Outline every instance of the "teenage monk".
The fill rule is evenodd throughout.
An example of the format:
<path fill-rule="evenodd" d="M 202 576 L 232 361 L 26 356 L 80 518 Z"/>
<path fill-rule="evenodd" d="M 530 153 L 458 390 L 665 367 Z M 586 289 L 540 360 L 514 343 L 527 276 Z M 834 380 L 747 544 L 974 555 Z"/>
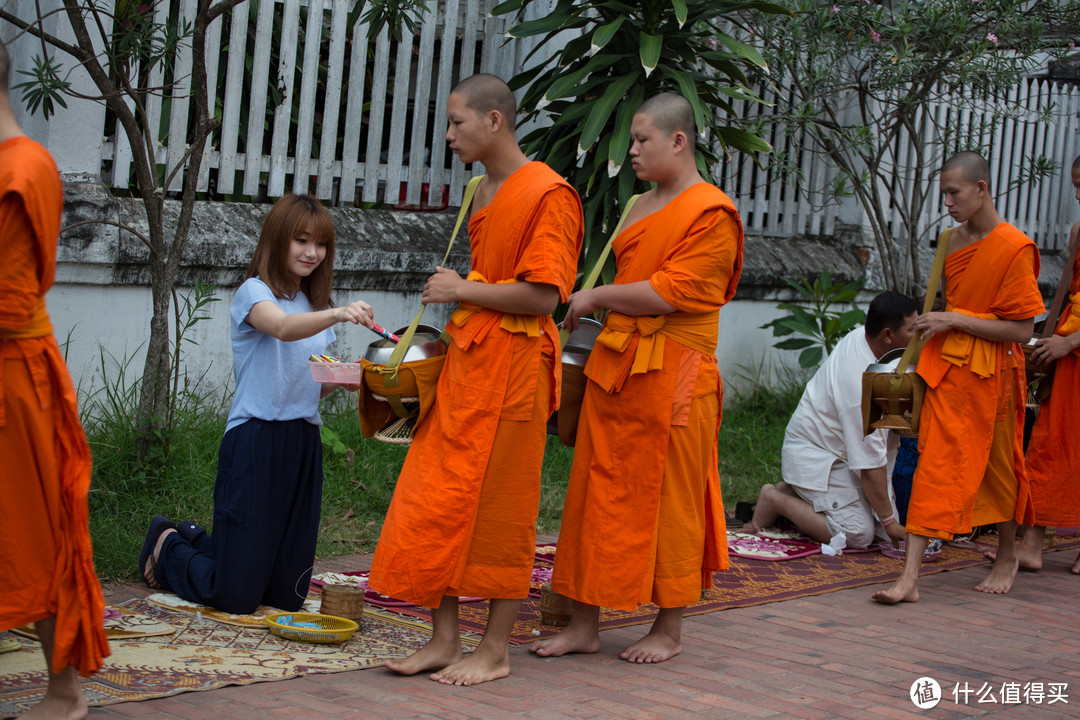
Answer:
<path fill-rule="evenodd" d="M 1053 366 L 1054 371 L 1051 395 L 1042 403 L 1026 453 L 1026 463 L 1031 486 L 1036 525 L 1026 529 L 1018 550 L 1020 568 L 1027 570 L 1039 570 L 1042 566 L 1042 550 L 1046 527 L 1074 527 L 1080 524 L 1080 427 L 1080 304 L 1080 254 L 1073 264 L 1069 301 L 1062 313 L 1054 335 L 1038 341 L 1030 359 L 1037 364 Z M 1076 191 L 1076 198 L 1080 202 L 1080 155 L 1072 163 L 1071 179 Z M 1079 222 L 1073 225 L 1070 234 L 1070 248 L 1077 242 L 1080 226 Z M 1071 568 L 1072 574 L 1080 574 L 1080 555 Z"/>
<path fill-rule="evenodd" d="M 0 469 L 0 631 L 34 622 L 47 660 L 49 679 L 45 697 L 23 718 L 81 718 L 87 715 L 87 703 L 79 686 L 78 672 L 87 677 L 100 669 L 109 651 L 103 627 L 104 603 L 93 563 L 87 504 L 91 465 L 90 451 L 78 418 L 74 388 L 53 333 L 43 298 L 53 282 L 63 200 L 59 172 L 47 150 L 21 133 L 8 98 L 10 63 L 6 47 L 0 42 Z"/>
<path fill-rule="evenodd" d="M 968 533 L 974 525 L 998 523 L 999 545 L 991 573 L 974 589 L 990 593 L 1008 593 L 1018 570 L 1015 537 L 1018 522 L 1030 521 L 1032 509 L 1022 447 L 1025 392 L 1024 361 L 1020 344 L 1031 339 L 1034 317 L 1045 311 L 1038 285 L 1039 256 L 1033 241 L 998 215 L 991 195 L 989 165 L 978 153 L 962 152 L 949 159 L 941 169 L 940 184 L 949 214 L 961 225 L 951 231 L 945 263 L 945 311 L 920 315 L 915 324 L 926 343 L 921 350 L 917 373 L 928 383 L 918 433 L 920 457 L 914 478 L 906 525 L 906 558 L 902 575 L 890 589 L 874 593 L 873 599 L 886 604 L 918 601 L 918 572 L 929 538 L 951 539 L 954 535 Z"/>
<path fill-rule="evenodd" d="M 571 624 L 556 637 L 532 644 L 531 650 L 542 657 L 599 650 L 599 606 L 630 610 L 650 601 L 661 608 L 649 633 L 620 654 L 630 662 L 662 662 L 681 652 L 681 622 L 685 607 L 698 601 L 714 570 L 727 568 L 726 533 L 718 471 L 717 435 L 721 417 L 722 387 L 715 356 L 719 308 L 733 297 L 742 266 L 743 231 L 739 217 L 729 196 L 703 180 L 695 164 L 695 125 L 690 103 L 678 94 L 666 93 L 647 100 L 632 119 L 630 156 L 637 178 L 656 184 L 638 200 L 613 244 L 617 267 L 614 283 L 572 294 L 565 324 L 574 329 L 580 317 L 606 307 L 610 311 L 586 367 L 587 380 L 551 587 L 574 600 Z"/>
<path fill-rule="evenodd" d="M 431 411 L 418 427 L 397 484 L 373 560 L 370 582 L 379 592 L 433 608 L 433 638 L 412 656 L 385 664 L 405 676 L 432 669 L 431 678 L 445 684 L 470 685 L 503 677 L 509 673 L 508 639 L 521 603 L 530 590 L 547 419 L 558 403 L 560 336 L 550 314 L 572 291 L 583 228 L 581 204 L 573 188 L 543 163 L 529 161 L 519 148 L 514 132 L 516 107 L 512 93 L 500 78 L 480 73 L 461 82 L 449 96 L 447 142 L 464 163 L 482 162 L 487 172 L 473 200 L 469 228 L 472 270 L 466 279 L 441 266 L 428 280 L 421 295 L 424 303 L 459 303 L 446 329 L 451 339 Z M 458 596 L 491 597 L 487 627 L 481 645 L 463 660 L 458 627 Z"/>

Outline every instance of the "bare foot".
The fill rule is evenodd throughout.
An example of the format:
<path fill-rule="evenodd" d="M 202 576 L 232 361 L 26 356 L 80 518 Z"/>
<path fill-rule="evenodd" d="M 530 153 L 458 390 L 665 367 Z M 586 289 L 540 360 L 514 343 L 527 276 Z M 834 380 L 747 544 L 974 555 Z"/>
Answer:
<path fill-rule="evenodd" d="M 510 671 L 509 656 L 507 651 L 487 653 L 478 649 L 461 660 L 431 675 L 431 679 L 444 684 L 462 686 L 470 686 L 507 677 Z"/>
<path fill-rule="evenodd" d="M 143 569 L 143 575 L 148 585 L 153 589 L 161 589 L 161 585 L 156 580 L 154 572 L 165 538 L 169 535 L 177 532 L 175 529 L 171 528 L 164 531 L 158 538 L 152 553 Z"/>
<path fill-rule="evenodd" d="M 675 637 L 663 632 L 653 630 L 619 654 L 621 658 L 629 662 L 638 663 L 658 663 L 668 660 L 681 652 L 681 638 Z"/>
<path fill-rule="evenodd" d="M 432 641 L 408 657 L 401 659 L 393 659 L 385 662 L 384 666 L 398 674 L 407 676 L 430 670 L 437 670 L 451 666 L 461 661 L 463 657 L 460 647 L 456 642 L 452 647 L 445 644 Z"/>
<path fill-rule="evenodd" d="M 740 528 L 739 532 L 752 534 L 756 534 L 760 532 L 760 529 L 756 527 L 754 523 L 751 521 L 746 523 Z"/>
<path fill-rule="evenodd" d="M 88 716 L 88 705 L 80 687 L 77 673 L 74 668 L 69 666 L 60 675 L 51 675 L 46 693 L 41 701 L 21 717 L 28 720 L 46 719 L 51 720 L 81 720 Z"/>
<path fill-rule="evenodd" d="M 917 585 L 909 585 L 901 580 L 898 580 L 891 589 L 876 592 L 872 595 L 872 599 L 880 604 L 892 605 L 904 602 L 914 603 L 919 601 L 919 595 Z"/>
<path fill-rule="evenodd" d="M 1076 560 L 1075 560 L 1070 572 L 1075 575 L 1080 575 L 1080 556 L 1079 554 Z"/>
<path fill-rule="evenodd" d="M 529 648 L 530 652 L 542 657 L 556 657 L 564 655 L 578 653 L 585 654 L 598 653 L 600 646 L 598 632 L 589 628 L 575 628 L 572 621 L 570 625 L 553 637 L 532 643 Z"/>
<path fill-rule="evenodd" d="M 1021 543 L 1017 550 L 1018 560 L 1018 569 L 1027 572 L 1039 572 L 1042 568 L 1042 558 L 1041 547 L 1033 553 L 1025 543 Z M 997 550 L 994 548 L 984 550 L 983 556 L 993 562 L 996 562 L 997 556 Z"/>
<path fill-rule="evenodd" d="M 1015 559 L 1012 563 L 995 560 L 995 563 L 986 579 L 973 588 L 977 591 L 994 594 L 1005 594 L 1009 592 L 1018 570 L 1018 563 Z"/>

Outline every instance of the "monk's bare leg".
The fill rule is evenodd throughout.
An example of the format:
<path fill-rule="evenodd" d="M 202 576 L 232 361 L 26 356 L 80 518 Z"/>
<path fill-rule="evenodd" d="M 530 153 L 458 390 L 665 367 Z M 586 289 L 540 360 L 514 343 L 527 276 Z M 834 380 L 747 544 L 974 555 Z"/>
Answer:
<path fill-rule="evenodd" d="M 469 686 L 506 677 L 510 673 L 509 650 L 508 641 L 521 606 L 521 600 L 491 598 L 489 602 L 489 615 L 484 634 L 480 644 L 473 652 L 457 662 L 431 675 L 431 679 L 449 685 Z"/>
<path fill-rule="evenodd" d="M 542 657 L 555 657 L 575 653 L 595 653 L 599 651 L 599 607 L 574 601 L 570 624 L 554 637 L 538 641 L 530 645 L 530 651 Z"/>
<path fill-rule="evenodd" d="M 1079 553 L 1070 571 L 1073 575 L 1080 575 L 1080 555 Z"/>
<path fill-rule="evenodd" d="M 55 618 L 49 618 L 35 623 L 35 628 L 39 636 L 48 666 L 49 679 L 47 689 L 43 699 L 26 713 L 22 717 L 28 720 L 35 720 L 39 718 L 54 720 L 80 720 L 88 715 L 88 705 L 79 684 L 78 674 L 74 667 L 68 666 L 59 675 L 53 672 L 51 660 L 54 648 Z"/>
<path fill-rule="evenodd" d="M 648 634 L 622 652 L 619 657 L 629 662 L 644 663 L 657 663 L 665 661 L 681 652 L 681 625 L 685 607 L 661 608 Z"/>
<path fill-rule="evenodd" d="M 1017 574 L 1019 564 L 1017 552 L 1016 536 L 1017 524 L 1014 520 L 997 524 L 999 543 L 994 563 L 987 578 L 974 588 L 975 590 L 993 594 L 1004 594 L 1009 592 Z"/>
<path fill-rule="evenodd" d="M 431 640 L 415 653 L 403 659 L 388 660 L 384 665 L 400 675 L 413 675 L 423 671 L 442 669 L 459 661 L 463 658 L 458 622 L 458 597 L 444 596 L 438 608 L 433 611 L 433 630 Z"/>
<path fill-rule="evenodd" d="M 1042 569 L 1042 552 L 1046 529 L 1042 526 L 1026 527 L 1017 551 L 1019 569 L 1025 571 L 1036 572 Z M 983 551 L 983 556 L 992 561 L 996 561 L 997 553 L 997 547 Z"/>
<path fill-rule="evenodd" d="M 876 592 L 872 595 L 872 599 L 880 603 L 890 605 L 905 602 L 915 602 L 919 601 L 918 584 L 919 570 L 921 566 L 923 555 L 929 543 L 929 538 L 908 532 L 906 536 L 906 550 L 904 567 L 900 577 L 890 589 Z"/>

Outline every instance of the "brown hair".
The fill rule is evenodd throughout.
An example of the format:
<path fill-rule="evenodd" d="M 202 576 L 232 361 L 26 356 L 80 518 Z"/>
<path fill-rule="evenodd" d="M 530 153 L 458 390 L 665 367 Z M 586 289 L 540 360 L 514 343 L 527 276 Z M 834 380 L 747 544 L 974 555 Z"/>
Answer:
<path fill-rule="evenodd" d="M 247 273 L 247 278 L 258 276 L 278 298 L 292 297 L 292 293 L 287 274 L 288 253 L 292 240 L 307 230 L 309 223 L 313 224 L 313 242 L 325 242 L 327 246 L 326 257 L 310 275 L 301 279 L 300 288 L 307 297 L 313 309 L 320 309 L 331 305 L 335 243 L 335 229 L 329 214 L 314 196 L 289 194 L 282 197 L 272 207 L 263 224 L 258 243 Z"/>

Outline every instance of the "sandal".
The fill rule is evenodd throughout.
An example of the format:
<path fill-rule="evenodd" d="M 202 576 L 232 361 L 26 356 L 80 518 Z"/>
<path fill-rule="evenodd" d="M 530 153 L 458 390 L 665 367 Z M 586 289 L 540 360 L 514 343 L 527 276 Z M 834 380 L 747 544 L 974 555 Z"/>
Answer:
<path fill-rule="evenodd" d="M 160 585 L 154 578 L 154 570 L 156 566 L 156 558 L 153 551 L 158 541 L 164 532 L 171 529 L 175 529 L 175 524 L 166 517 L 158 515 L 152 518 L 147 535 L 141 550 L 138 562 L 139 566 L 139 571 L 147 585 L 154 589 L 161 589 Z"/>

